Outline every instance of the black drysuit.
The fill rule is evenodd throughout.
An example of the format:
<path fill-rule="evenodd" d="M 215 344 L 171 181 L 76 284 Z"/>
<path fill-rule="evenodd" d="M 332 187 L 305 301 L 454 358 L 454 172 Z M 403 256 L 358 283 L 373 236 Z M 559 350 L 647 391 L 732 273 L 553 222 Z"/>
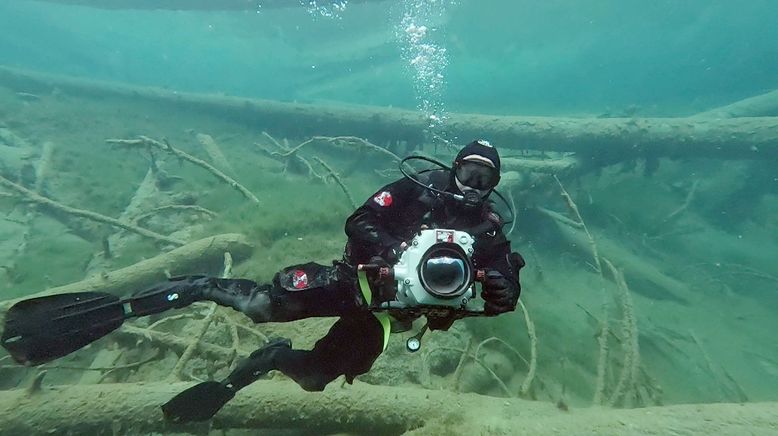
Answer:
<path fill-rule="evenodd" d="M 518 270 L 524 264 L 519 255 L 511 254 L 510 245 L 500 228 L 500 217 L 493 211 L 490 202 L 485 202 L 482 207 L 466 208 L 451 199 L 438 195 L 406 178 L 385 186 L 372 196 L 347 219 L 345 229 L 348 239 L 343 259 L 328 266 L 310 263 L 288 267 L 276 274 L 272 284 L 259 286 L 249 280 L 198 278 L 199 284 L 189 283 L 200 288 L 202 295 L 199 299 L 207 299 L 243 312 L 256 322 L 281 322 L 313 317 L 339 317 L 327 334 L 316 343 L 312 350 L 295 350 L 288 347 L 272 348 L 272 369 L 280 370 L 307 390 L 322 390 L 329 382 L 344 374 L 349 382 L 356 376 L 367 372 L 382 351 L 384 331 L 381 325 L 368 309 L 357 284 L 356 265 L 369 262 L 378 255 L 392 264 L 398 257 L 401 242 L 409 241 L 422 226 L 470 231 L 475 237 L 473 260 L 476 269 L 495 270 L 507 279 L 513 298 L 512 309 L 520 293 Z M 442 190 L 450 189 L 450 173 L 446 171 L 430 171 L 421 175 L 423 182 Z M 437 323 L 438 328 L 447 328 L 450 322 Z"/>

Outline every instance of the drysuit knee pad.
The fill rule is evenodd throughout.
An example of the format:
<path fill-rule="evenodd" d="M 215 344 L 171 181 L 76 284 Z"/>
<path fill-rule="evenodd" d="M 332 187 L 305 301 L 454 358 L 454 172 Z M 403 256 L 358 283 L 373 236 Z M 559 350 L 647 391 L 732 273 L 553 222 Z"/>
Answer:
<path fill-rule="evenodd" d="M 337 280 L 337 273 L 334 267 L 322 265 L 313 262 L 303 264 L 293 265 L 286 268 L 276 274 L 275 280 L 278 286 L 290 292 L 303 291 L 308 289 L 325 287 L 331 284 Z"/>

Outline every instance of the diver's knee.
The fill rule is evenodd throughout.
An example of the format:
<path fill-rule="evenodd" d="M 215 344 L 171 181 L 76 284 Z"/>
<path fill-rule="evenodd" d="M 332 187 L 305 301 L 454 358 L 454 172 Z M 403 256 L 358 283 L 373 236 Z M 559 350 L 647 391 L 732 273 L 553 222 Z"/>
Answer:
<path fill-rule="evenodd" d="M 276 321 L 276 320 L 273 314 L 273 304 L 272 299 L 268 292 L 256 292 L 248 298 L 240 302 L 238 309 L 240 311 L 250 318 L 255 323 L 263 323 Z"/>
<path fill-rule="evenodd" d="M 273 302 L 270 285 L 259 285 L 248 280 L 236 279 L 218 279 L 218 284 L 207 289 L 205 295 L 207 299 L 225 307 L 230 307 L 246 315 L 256 323 L 262 323 L 274 321 L 272 310 Z"/>
<path fill-rule="evenodd" d="M 332 379 L 320 376 L 309 376 L 311 377 L 306 377 L 297 381 L 298 385 L 303 389 L 308 392 L 322 392 Z"/>

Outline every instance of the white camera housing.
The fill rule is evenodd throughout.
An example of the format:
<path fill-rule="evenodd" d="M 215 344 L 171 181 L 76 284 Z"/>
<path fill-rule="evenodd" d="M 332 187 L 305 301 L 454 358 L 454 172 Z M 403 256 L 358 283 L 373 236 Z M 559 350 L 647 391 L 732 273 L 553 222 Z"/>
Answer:
<path fill-rule="evenodd" d="M 388 306 L 394 308 L 431 306 L 470 310 L 482 310 L 483 302 L 477 302 L 477 295 L 474 284 L 477 275 L 472 262 L 474 238 L 467 232 L 448 229 L 425 229 L 420 231 L 408 245 L 393 268 L 393 273 L 396 283 L 396 301 L 389 302 Z M 442 280 L 435 280 L 435 274 L 427 272 L 435 269 L 443 271 Z"/>

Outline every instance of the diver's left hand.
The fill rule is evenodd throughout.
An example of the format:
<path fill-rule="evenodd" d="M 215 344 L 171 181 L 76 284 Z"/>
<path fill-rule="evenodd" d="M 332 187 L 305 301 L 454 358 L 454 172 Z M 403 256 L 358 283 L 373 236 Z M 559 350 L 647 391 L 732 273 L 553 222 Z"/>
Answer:
<path fill-rule="evenodd" d="M 485 301 L 484 310 L 487 315 L 496 315 L 514 310 L 518 301 L 518 293 L 513 290 L 510 282 L 498 271 L 492 270 L 487 272 L 483 284 L 482 296 Z"/>

